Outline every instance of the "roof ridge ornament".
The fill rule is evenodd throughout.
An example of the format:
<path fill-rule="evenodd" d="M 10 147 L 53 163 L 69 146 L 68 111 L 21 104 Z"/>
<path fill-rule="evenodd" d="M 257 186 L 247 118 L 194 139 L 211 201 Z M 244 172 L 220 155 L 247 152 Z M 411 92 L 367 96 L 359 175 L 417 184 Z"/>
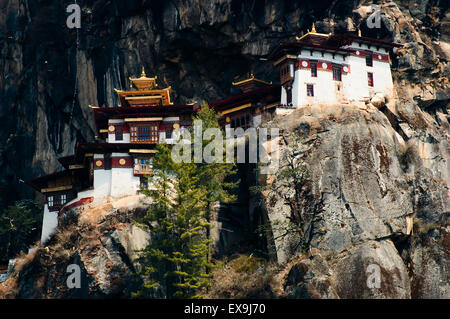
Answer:
<path fill-rule="evenodd" d="M 315 36 L 327 37 L 331 36 L 332 33 L 331 32 L 327 34 L 323 33 L 321 33 L 317 32 L 315 25 L 313 22 L 311 32 L 308 28 L 306 33 L 299 37 L 300 36 L 296 36 L 296 40 L 298 41 L 302 40 L 302 39 L 307 37 L 312 34 Z"/>
<path fill-rule="evenodd" d="M 358 28 L 358 36 L 361 37 L 362 35 L 361 34 L 361 30 L 362 29 Z"/>
<path fill-rule="evenodd" d="M 141 77 L 146 77 L 145 69 L 143 65 L 142 68 Z"/>

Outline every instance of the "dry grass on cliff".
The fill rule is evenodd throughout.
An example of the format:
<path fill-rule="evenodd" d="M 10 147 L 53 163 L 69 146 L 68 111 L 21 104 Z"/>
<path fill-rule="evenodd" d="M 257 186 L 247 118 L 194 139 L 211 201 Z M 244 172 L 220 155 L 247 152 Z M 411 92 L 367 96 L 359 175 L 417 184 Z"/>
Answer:
<path fill-rule="evenodd" d="M 15 265 L 14 266 L 15 272 L 19 273 L 29 265 L 35 259 L 39 246 L 36 246 L 32 247 L 32 251 L 29 253 L 21 252 L 18 257 L 16 257 Z"/>
<path fill-rule="evenodd" d="M 14 273 L 4 282 L 0 284 L 0 299 L 14 299 L 18 293 L 17 282 L 18 274 L 30 265 L 35 259 L 37 252 L 39 248 L 39 242 L 32 247 L 34 249 L 29 253 L 21 252 L 16 258 L 14 268 Z"/>
<path fill-rule="evenodd" d="M 1 283 L 0 284 L 0 299 L 14 299 L 16 296 L 18 292 L 17 285 L 17 278 L 15 277 L 11 277 L 13 278 L 8 278 L 5 282 Z"/>
<path fill-rule="evenodd" d="M 205 298 L 229 298 L 233 299 L 246 298 L 271 298 L 275 297 L 272 286 L 274 276 L 278 269 L 276 265 L 264 259 L 245 255 L 240 255 L 233 259 L 221 262 L 213 272 L 212 287 Z"/>
<path fill-rule="evenodd" d="M 110 203 L 106 203 L 102 205 L 100 205 L 100 206 L 88 209 L 80 214 L 79 221 L 80 225 L 96 225 L 107 216 L 113 212 L 113 205 Z"/>

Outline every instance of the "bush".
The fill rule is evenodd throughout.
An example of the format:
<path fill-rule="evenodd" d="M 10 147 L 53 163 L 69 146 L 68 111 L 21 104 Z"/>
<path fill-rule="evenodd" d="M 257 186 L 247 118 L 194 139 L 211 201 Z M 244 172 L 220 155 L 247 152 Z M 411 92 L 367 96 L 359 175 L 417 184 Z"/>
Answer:
<path fill-rule="evenodd" d="M 14 258 L 18 254 L 23 251 L 27 251 L 30 245 L 39 239 L 40 232 L 41 232 L 42 211 L 32 200 L 21 200 L 10 206 L 2 212 L 0 212 L 0 262 L 5 263 L 10 259 Z"/>
<path fill-rule="evenodd" d="M 212 285 L 206 298 L 270 298 L 274 297 L 272 286 L 273 282 L 273 278 L 276 272 L 276 266 L 270 262 L 262 258 L 244 255 L 241 255 L 229 261 L 225 260 L 217 265 L 213 272 Z"/>
<path fill-rule="evenodd" d="M 412 144 L 408 143 L 398 149 L 397 154 L 398 159 L 401 167 L 404 172 L 406 172 L 411 164 L 415 164 L 418 156 L 418 153 L 416 147 Z"/>

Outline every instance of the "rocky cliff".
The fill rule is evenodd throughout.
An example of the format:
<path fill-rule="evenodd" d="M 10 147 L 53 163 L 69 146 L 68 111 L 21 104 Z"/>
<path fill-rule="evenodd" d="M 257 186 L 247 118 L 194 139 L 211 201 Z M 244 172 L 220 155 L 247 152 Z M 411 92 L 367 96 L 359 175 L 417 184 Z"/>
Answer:
<path fill-rule="evenodd" d="M 61 217 L 58 231 L 45 246 L 37 246 L 28 254 L 24 254 L 18 257 L 9 273 L 9 279 L 0 286 L 0 298 L 97 298 L 128 297 L 140 287 L 141 282 L 139 277 L 135 275 L 139 267 L 138 259 L 140 250 L 146 247 L 151 241 L 148 229 L 144 226 L 135 224 L 133 220 L 143 215 L 148 204 L 144 195 L 127 197 L 95 207 L 73 211 Z M 80 280 L 78 289 L 70 289 L 67 284 L 73 271 L 68 265 L 78 265 L 80 270 Z"/>
<path fill-rule="evenodd" d="M 284 129 L 283 135 L 278 142 L 281 146 L 280 155 L 280 171 L 293 167 L 303 167 L 306 173 L 300 183 L 296 183 L 293 175 L 276 174 L 267 180 L 262 192 L 265 211 L 272 227 L 274 253 L 280 263 L 297 259 L 292 265 L 284 286 L 288 296 L 330 298 L 450 298 L 449 271 L 449 193 L 448 189 L 449 169 L 448 122 L 440 127 L 428 113 L 415 113 L 423 119 L 422 133 L 426 138 L 414 137 L 406 139 L 402 129 L 395 130 L 388 118 L 401 119 L 392 116 L 387 106 L 378 109 L 369 103 L 363 106 L 345 105 L 319 105 L 303 108 L 290 115 L 281 117 L 270 124 Z M 381 273 L 381 289 L 369 289 L 366 283 L 370 264 L 379 266 Z M 303 258 L 297 258 L 304 252 Z"/>
<path fill-rule="evenodd" d="M 313 106 L 269 123 L 284 129 L 280 143 L 282 155 L 281 168 L 291 165 L 305 167 L 309 175 L 298 189 L 276 175 L 266 180 L 261 191 L 261 215 L 273 226 L 268 232 L 269 253 L 284 266 L 284 274 L 278 282 L 280 296 L 297 297 L 392 297 L 449 298 L 449 145 L 449 27 L 450 17 L 448 1 L 430 0 L 367 1 L 363 0 L 279 1 L 222 0 L 208 1 L 127 1 L 79 0 L 82 11 L 81 30 L 66 28 L 66 8 L 72 1 L 55 1 L 0 0 L 0 118 L 3 124 L 0 129 L 0 195 L 4 204 L 9 200 L 35 195 L 21 181 L 59 168 L 56 158 L 73 152 L 76 142 L 95 140 L 94 120 L 87 104 L 112 107 L 117 104 L 112 88 L 127 88 L 129 75 L 137 75 L 143 65 L 148 74 L 156 74 L 162 84 L 172 86 L 176 103 L 218 99 L 236 93 L 230 84 L 235 76 L 252 70 L 258 77 L 277 82 L 278 73 L 265 56 L 281 42 L 292 39 L 315 23 L 318 32 L 339 32 L 359 27 L 364 35 L 388 39 L 405 45 L 391 56 L 394 81 L 398 98 L 391 101 L 367 101 L 366 105 Z M 380 290 L 371 290 L 364 284 L 368 264 L 379 264 L 383 275 Z M 366 22 L 373 10 L 372 3 L 380 7 L 380 27 L 370 28 Z M 304 233 L 284 231 L 294 221 L 306 223 Z M 120 234 L 98 237 L 104 247 L 118 242 Z M 114 295 L 114 290 L 95 284 L 96 296 Z M 122 253 L 112 264 L 116 265 L 127 260 Z M 309 245 L 306 251 L 301 244 L 306 240 Z M 80 258 L 71 253 L 68 258 Z M 112 278 L 99 274 L 108 281 Z"/>

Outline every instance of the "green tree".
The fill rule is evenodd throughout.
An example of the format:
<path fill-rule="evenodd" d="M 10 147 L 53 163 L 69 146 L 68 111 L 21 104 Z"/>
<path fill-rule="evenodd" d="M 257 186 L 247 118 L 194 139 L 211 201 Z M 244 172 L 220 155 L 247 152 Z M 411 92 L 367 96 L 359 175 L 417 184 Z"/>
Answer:
<path fill-rule="evenodd" d="M 133 295 L 137 297 L 153 296 L 173 298 L 202 297 L 201 293 L 210 285 L 210 270 L 212 266 L 208 258 L 209 246 L 210 211 L 212 203 L 216 201 L 230 202 L 235 198 L 227 191 L 237 183 L 226 182 L 227 177 L 234 173 L 233 164 L 217 163 L 196 163 L 192 161 L 187 163 L 177 163 L 172 160 L 170 145 L 160 144 L 156 147 L 158 151 L 153 160 L 154 174 L 149 177 L 150 188 L 141 191 L 152 199 L 152 203 L 145 216 L 140 221 L 150 226 L 152 237 L 152 243 L 144 250 L 140 260 L 142 267 L 140 274 L 145 276 L 146 281 L 142 289 Z M 202 120 L 202 131 L 212 127 L 219 127 L 216 114 L 205 102 L 193 120 Z"/>
<path fill-rule="evenodd" d="M 32 243 L 33 243 L 37 240 L 40 233 L 41 227 L 42 213 L 40 208 L 31 200 L 21 200 L 10 206 L 1 213 L 0 218 L 0 260 L 3 264 L 8 261 L 8 259 L 13 258 L 22 251 L 26 251 Z"/>

